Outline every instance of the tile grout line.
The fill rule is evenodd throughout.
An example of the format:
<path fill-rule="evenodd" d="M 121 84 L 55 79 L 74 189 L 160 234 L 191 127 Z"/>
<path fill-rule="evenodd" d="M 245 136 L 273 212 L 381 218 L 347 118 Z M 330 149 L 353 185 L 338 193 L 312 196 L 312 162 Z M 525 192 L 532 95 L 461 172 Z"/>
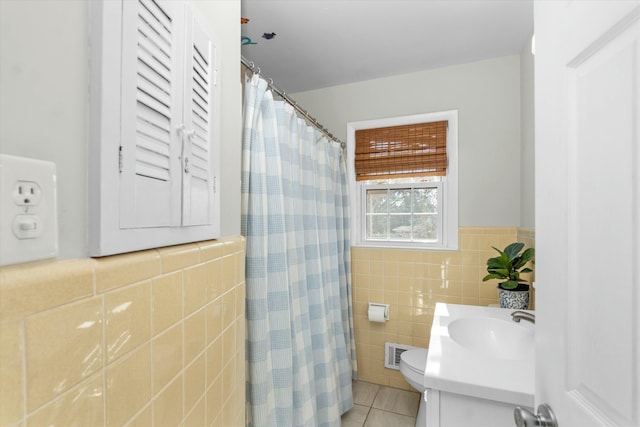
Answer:
<path fill-rule="evenodd" d="M 364 421 L 362 425 L 364 427 L 366 424 L 372 411 L 374 402 L 375 402 L 377 396 L 380 391 L 384 386 L 378 386 L 375 394 L 372 399 L 366 416 Z"/>
<path fill-rule="evenodd" d="M 402 389 L 397 389 L 393 387 L 385 386 L 380 386 L 377 391 L 373 401 L 372 402 L 370 410 L 367 416 L 367 420 L 370 413 L 371 413 L 371 409 L 376 409 L 381 412 L 392 414 L 404 417 L 412 418 L 414 423 L 415 423 L 416 418 L 417 416 L 417 412 L 415 416 L 408 415 L 405 413 L 398 412 L 398 410 L 388 409 L 390 410 L 379 408 L 374 408 L 375 398 L 377 398 L 378 394 L 384 389 L 389 389 L 400 390 Z"/>
<path fill-rule="evenodd" d="M 359 406 L 367 408 L 367 412 L 364 419 L 361 424 L 359 424 L 360 427 L 364 427 L 368 421 L 375 422 L 374 418 L 371 417 L 372 409 L 377 409 L 377 411 L 384 413 L 391 414 L 405 418 L 411 418 L 415 424 L 417 412 L 415 416 L 408 415 L 404 413 L 393 411 L 395 410 L 387 410 L 379 408 L 374 407 L 374 404 L 381 391 L 384 389 L 396 389 L 395 387 L 385 386 L 372 383 L 368 383 L 372 385 L 376 385 L 376 391 L 371 400 L 369 404 L 356 404 Z M 403 389 L 397 389 L 401 391 Z"/>

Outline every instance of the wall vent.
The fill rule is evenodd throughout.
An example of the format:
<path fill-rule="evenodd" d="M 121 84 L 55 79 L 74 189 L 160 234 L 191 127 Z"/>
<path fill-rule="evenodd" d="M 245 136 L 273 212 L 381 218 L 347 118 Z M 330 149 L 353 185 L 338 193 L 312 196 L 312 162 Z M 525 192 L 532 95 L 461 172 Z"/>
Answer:
<path fill-rule="evenodd" d="M 418 347 L 386 342 L 385 345 L 385 368 L 388 368 L 398 370 L 400 369 L 400 357 L 403 352 L 407 350 L 413 349 Z"/>

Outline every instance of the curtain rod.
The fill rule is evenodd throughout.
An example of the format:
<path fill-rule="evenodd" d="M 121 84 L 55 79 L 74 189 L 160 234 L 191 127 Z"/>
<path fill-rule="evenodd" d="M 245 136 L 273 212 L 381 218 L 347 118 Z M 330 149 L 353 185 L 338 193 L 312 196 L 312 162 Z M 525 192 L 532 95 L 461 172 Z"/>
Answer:
<path fill-rule="evenodd" d="M 346 148 L 346 144 L 338 139 L 305 110 L 289 97 L 284 90 L 282 90 L 275 85 L 272 79 L 267 80 L 269 88 L 289 104 L 320 131 L 333 141 L 338 142 L 343 150 Z M 251 70 L 255 74 L 261 75 L 261 70 L 251 61 L 246 60 L 245 58 L 241 56 L 241 63 Z"/>

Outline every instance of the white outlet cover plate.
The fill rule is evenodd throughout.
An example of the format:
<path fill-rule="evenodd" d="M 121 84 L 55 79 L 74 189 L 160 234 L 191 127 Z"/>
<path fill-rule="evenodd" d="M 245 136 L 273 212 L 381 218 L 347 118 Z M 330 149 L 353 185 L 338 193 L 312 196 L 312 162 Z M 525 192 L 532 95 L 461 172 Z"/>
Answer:
<path fill-rule="evenodd" d="M 0 266 L 56 257 L 58 253 L 58 240 L 56 194 L 56 169 L 55 164 L 51 162 L 3 154 L 0 154 Z"/>

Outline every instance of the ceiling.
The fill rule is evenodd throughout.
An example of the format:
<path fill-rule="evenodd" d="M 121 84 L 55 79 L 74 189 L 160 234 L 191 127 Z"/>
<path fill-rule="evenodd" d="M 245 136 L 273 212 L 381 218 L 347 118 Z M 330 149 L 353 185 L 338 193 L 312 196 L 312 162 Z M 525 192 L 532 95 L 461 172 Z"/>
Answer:
<path fill-rule="evenodd" d="M 273 79 L 275 85 L 289 93 L 303 91 L 497 57 L 519 53 L 533 32 L 533 0 L 242 0 L 242 17 L 249 21 L 241 25 L 243 57 L 258 66 L 265 77 Z"/>

